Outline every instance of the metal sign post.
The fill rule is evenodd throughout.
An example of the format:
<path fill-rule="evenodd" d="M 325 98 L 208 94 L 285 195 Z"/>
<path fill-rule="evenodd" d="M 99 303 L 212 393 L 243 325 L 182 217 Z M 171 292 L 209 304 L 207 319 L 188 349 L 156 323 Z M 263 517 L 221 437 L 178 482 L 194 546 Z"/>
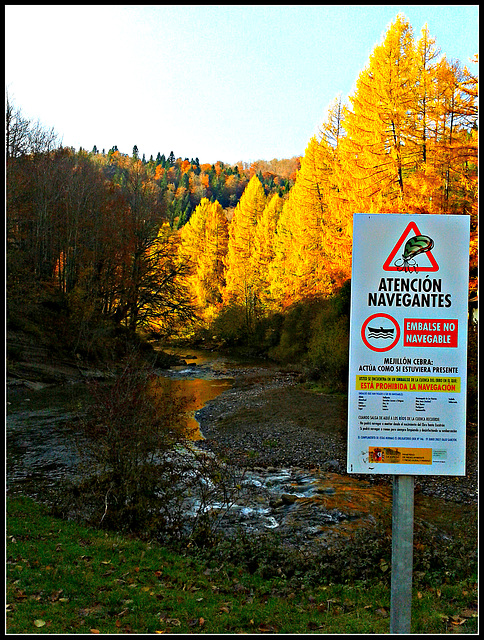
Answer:
<path fill-rule="evenodd" d="M 410 633 L 411 616 L 413 541 L 414 475 L 465 476 L 468 283 L 470 217 L 461 215 L 375 214 L 353 214 L 353 231 L 348 404 L 348 473 L 393 475 L 391 607 L 390 628 L 391 633 Z"/>
<path fill-rule="evenodd" d="M 390 633 L 410 633 L 411 619 L 413 544 L 414 504 L 414 476 L 393 475 L 393 484 L 392 527 L 392 552 L 391 585 L 390 628 Z"/>

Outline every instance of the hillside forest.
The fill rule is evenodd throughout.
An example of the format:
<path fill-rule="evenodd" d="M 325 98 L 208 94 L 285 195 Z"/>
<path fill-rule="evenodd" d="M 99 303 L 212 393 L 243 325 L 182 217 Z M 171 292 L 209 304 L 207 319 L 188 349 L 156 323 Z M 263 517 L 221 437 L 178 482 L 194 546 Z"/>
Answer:
<path fill-rule="evenodd" d="M 455 214 L 471 216 L 469 300 L 477 298 L 478 113 L 477 100 L 478 79 L 472 67 L 445 58 L 426 26 L 417 37 L 407 19 L 400 13 L 369 57 L 346 104 L 337 96 L 326 118 L 300 158 L 253 162 L 202 164 L 198 158 L 176 158 L 173 152 L 146 159 L 134 146 L 131 156 L 120 153 L 115 144 L 110 150 L 76 150 L 60 145 L 56 133 L 30 121 L 6 98 L 7 289 L 7 330 L 22 330 L 83 360 L 117 356 L 123 341 L 140 337 L 167 340 L 176 337 L 208 344 L 251 347 L 280 361 L 303 362 L 309 376 L 343 386 L 347 371 L 348 327 L 353 212 L 384 213 Z"/>

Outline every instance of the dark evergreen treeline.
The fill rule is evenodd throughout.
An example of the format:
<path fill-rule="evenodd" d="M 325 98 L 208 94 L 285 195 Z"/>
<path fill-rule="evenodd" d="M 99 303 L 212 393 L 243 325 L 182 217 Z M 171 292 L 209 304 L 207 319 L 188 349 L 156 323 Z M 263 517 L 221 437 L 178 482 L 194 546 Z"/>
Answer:
<path fill-rule="evenodd" d="M 260 160 L 252 163 L 238 162 L 232 165 L 219 161 L 213 164 L 200 162 L 198 158 L 176 158 L 172 150 L 167 157 L 159 152 L 154 160 L 152 155 L 148 161 L 143 153 L 141 160 L 148 176 L 158 184 L 165 207 L 166 217 L 172 228 L 180 229 L 189 220 L 192 213 L 204 197 L 213 202 L 218 201 L 227 212 L 228 217 L 239 201 L 251 177 L 256 174 L 264 188 L 266 195 L 276 193 L 281 197 L 288 193 L 294 183 L 297 171 L 300 167 L 299 158 L 265 161 Z M 100 154 L 95 144 L 90 155 L 95 156 L 98 161 L 105 164 L 106 174 L 116 182 L 122 179 L 118 163 L 129 155 L 120 153 L 115 144 L 106 154 L 103 150 Z M 140 160 L 138 148 L 135 144 L 131 155 L 132 160 Z"/>

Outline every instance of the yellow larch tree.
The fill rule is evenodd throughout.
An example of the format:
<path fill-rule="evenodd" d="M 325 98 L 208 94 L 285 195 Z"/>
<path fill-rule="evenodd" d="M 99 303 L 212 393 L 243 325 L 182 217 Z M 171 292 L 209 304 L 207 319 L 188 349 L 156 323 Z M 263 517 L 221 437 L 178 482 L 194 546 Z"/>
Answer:
<path fill-rule="evenodd" d="M 271 296 L 284 306 L 310 295 L 331 292 L 331 280 L 326 268 L 324 249 L 322 245 L 322 233 L 323 221 L 326 210 L 324 176 L 320 146 L 314 135 L 308 145 L 294 184 L 284 205 L 278 221 L 274 243 L 274 258 L 270 267 Z"/>
<path fill-rule="evenodd" d="M 416 45 L 414 59 L 415 68 L 414 99 L 411 111 L 413 121 L 412 125 L 415 149 L 415 159 L 414 168 L 407 178 L 406 212 L 427 213 L 439 213 L 439 194 L 442 184 L 441 174 L 435 156 L 435 138 L 436 124 L 438 120 L 439 86 L 440 49 L 436 47 L 435 40 L 429 33 L 426 24 Z"/>
<path fill-rule="evenodd" d="M 236 207 L 229 228 L 228 249 L 226 259 L 226 285 L 223 296 L 224 303 L 241 305 L 245 311 L 246 326 L 248 334 L 252 329 L 253 323 L 257 313 L 258 300 L 257 295 L 256 276 L 254 272 L 254 263 L 252 258 L 255 248 L 256 227 L 261 218 L 266 205 L 266 196 L 260 180 L 255 174 L 249 182 Z"/>
<path fill-rule="evenodd" d="M 450 63 L 444 58 L 439 66 L 439 117 L 437 123 L 435 136 L 436 164 L 440 166 L 443 183 L 441 195 L 441 213 L 462 213 L 473 214 L 477 203 L 477 111 L 476 96 L 467 90 L 470 74 L 457 62 Z"/>
<path fill-rule="evenodd" d="M 209 209 L 205 227 L 205 234 L 204 249 L 202 254 L 198 271 L 201 284 L 203 288 L 206 303 L 209 308 L 216 307 L 222 303 L 222 292 L 225 286 L 225 259 L 228 247 L 228 223 L 226 215 L 220 203 L 216 201 L 211 203 Z"/>
<path fill-rule="evenodd" d="M 272 305 L 270 293 L 270 273 L 269 268 L 274 257 L 274 251 L 273 247 L 275 231 L 280 214 L 284 204 L 284 200 L 278 194 L 274 194 L 268 201 L 260 218 L 256 226 L 255 236 L 254 249 L 251 259 L 253 264 L 253 269 L 255 277 L 255 286 L 259 300 L 263 310 L 270 309 Z"/>
<path fill-rule="evenodd" d="M 274 243 L 274 258 L 270 268 L 271 294 L 283 306 L 311 295 L 332 295 L 351 275 L 352 211 L 346 195 L 345 183 L 346 177 L 340 158 L 340 145 L 345 133 L 343 126 L 343 106 L 340 96 L 329 106 L 327 119 L 321 127 L 319 139 L 313 136 L 307 147 L 294 185 L 284 206 L 277 225 Z"/>
<path fill-rule="evenodd" d="M 341 161 L 340 143 L 345 135 L 343 124 L 343 107 L 341 95 L 334 100 L 328 111 L 328 115 L 320 130 L 320 140 L 319 144 L 320 162 L 323 172 L 323 180 L 325 187 L 325 199 L 326 205 L 322 223 L 322 234 L 321 243 L 324 248 L 325 264 L 333 286 L 333 290 L 338 288 L 351 276 L 352 226 L 352 211 L 347 199 L 345 185 L 347 181 L 343 176 L 343 169 Z"/>
<path fill-rule="evenodd" d="M 225 285 L 224 274 L 224 261 L 227 250 L 228 234 L 228 223 L 223 209 L 218 201 L 211 203 L 207 198 L 203 198 L 181 231 L 181 238 L 180 251 L 191 263 L 191 274 L 189 278 L 190 288 L 199 310 L 204 318 L 210 318 L 213 314 L 213 309 L 221 303 L 222 296 L 221 292 Z"/>
<path fill-rule="evenodd" d="M 440 50 L 436 48 L 435 42 L 425 26 L 416 45 L 415 61 L 416 65 L 415 100 L 413 109 L 415 142 L 418 150 L 415 170 L 409 181 L 412 193 L 407 206 L 408 210 L 423 213 L 470 213 L 477 194 L 473 187 L 477 185 L 477 144 L 475 139 L 477 116 L 476 93 L 467 89 L 474 86 L 474 78 L 456 62 L 450 63 L 444 57 L 440 57 Z"/>
<path fill-rule="evenodd" d="M 383 42 L 371 54 L 368 66 L 360 73 L 355 94 L 350 96 L 351 108 L 345 108 L 344 127 L 347 135 L 341 140 L 341 147 L 344 154 L 345 170 L 351 177 L 353 200 L 361 211 L 403 211 L 405 207 L 406 181 L 409 173 L 415 165 L 416 153 L 412 129 L 411 111 L 414 104 L 415 67 L 412 28 L 404 16 L 399 14 L 394 23 L 390 25 Z"/>

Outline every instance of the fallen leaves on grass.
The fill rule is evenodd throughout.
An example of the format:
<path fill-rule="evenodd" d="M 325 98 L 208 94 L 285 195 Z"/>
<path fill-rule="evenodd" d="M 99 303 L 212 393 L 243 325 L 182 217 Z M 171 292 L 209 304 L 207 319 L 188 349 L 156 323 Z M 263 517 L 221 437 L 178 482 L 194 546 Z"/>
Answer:
<path fill-rule="evenodd" d="M 312 621 L 309 621 L 307 625 L 308 629 L 312 631 L 320 629 L 321 629 L 325 626 Z"/>
<path fill-rule="evenodd" d="M 181 623 L 179 619 L 175 618 L 165 617 L 167 618 L 160 618 L 160 622 L 172 626 L 181 626 Z"/>
<path fill-rule="evenodd" d="M 458 627 L 462 625 L 470 618 L 474 618 L 478 617 L 477 609 L 469 608 L 461 610 L 460 614 L 448 615 L 441 613 L 438 614 L 441 619 L 446 622 L 455 627 Z"/>
<path fill-rule="evenodd" d="M 385 572 L 390 568 L 388 563 L 383 557 L 380 561 L 379 565 L 382 572 Z"/>
<path fill-rule="evenodd" d="M 80 609 L 79 608 L 78 615 L 81 616 L 86 617 L 91 615 L 93 614 L 97 614 L 102 610 L 102 606 L 98 603 L 97 603 L 92 606 Z"/>
<path fill-rule="evenodd" d="M 205 623 L 205 619 L 202 617 L 198 617 L 200 618 L 194 618 L 189 620 L 188 622 L 188 626 L 191 627 L 195 627 L 197 626 L 202 627 Z"/>

